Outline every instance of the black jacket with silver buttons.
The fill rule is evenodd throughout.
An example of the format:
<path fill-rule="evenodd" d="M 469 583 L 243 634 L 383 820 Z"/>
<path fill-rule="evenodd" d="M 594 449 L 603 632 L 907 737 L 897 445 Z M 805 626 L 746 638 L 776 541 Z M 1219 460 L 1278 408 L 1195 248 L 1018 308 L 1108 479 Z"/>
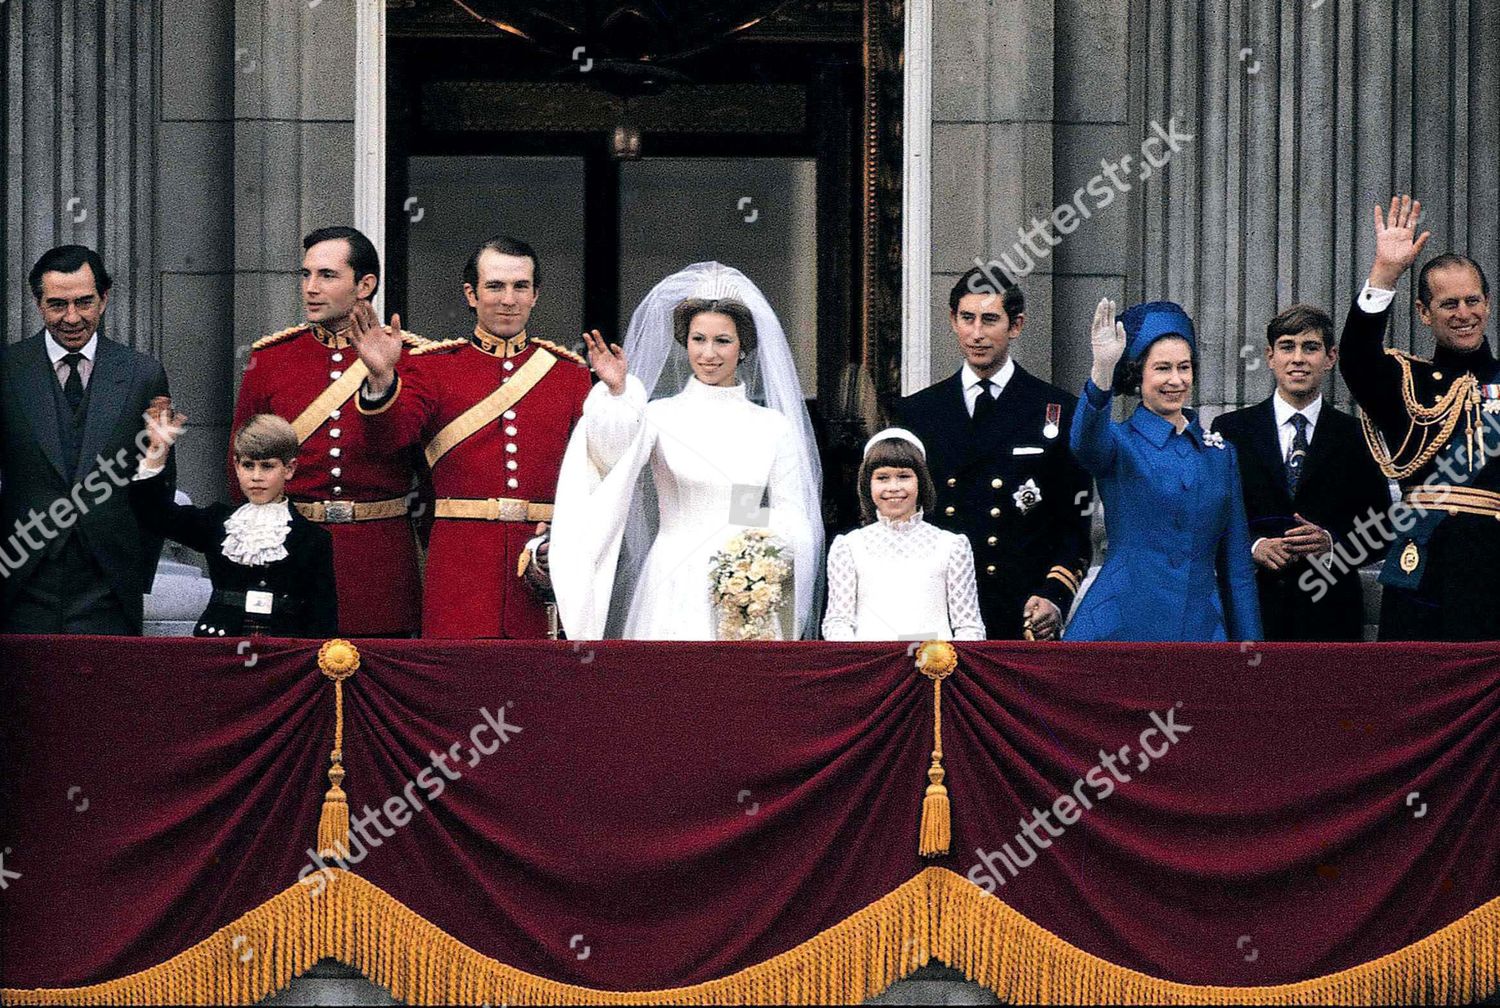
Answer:
<path fill-rule="evenodd" d="M 337 604 L 331 535 L 290 508 L 291 522 L 285 545 L 289 556 L 265 565 L 247 566 L 228 559 L 220 550 L 226 535 L 225 522 L 237 509 L 224 503 L 201 507 L 176 504 L 167 480 L 155 478 L 131 482 L 129 489 L 131 505 L 142 527 L 206 555 L 214 595 L 195 628 L 194 637 L 237 637 L 252 634 L 287 637 L 328 638 L 337 635 Z M 266 593 L 273 604 L 269 615 L 246 610 L 246 593 Z M 250 605 L 254 608 L 266 597 L 260 594 Z"/>

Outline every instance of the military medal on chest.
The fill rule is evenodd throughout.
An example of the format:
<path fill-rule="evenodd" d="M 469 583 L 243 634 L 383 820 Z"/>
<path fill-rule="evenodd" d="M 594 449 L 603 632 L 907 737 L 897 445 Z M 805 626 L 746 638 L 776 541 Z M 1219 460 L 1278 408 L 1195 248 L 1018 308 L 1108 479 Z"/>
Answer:
<path fill-rule="evenodd" d="M 1060 434 L 1061 404 L 1057 403 L 1048 403 L 1046 411 L 1046 421 L 1042 431 L 1044 437 L 1048 439 L 1054 439 Z"/>

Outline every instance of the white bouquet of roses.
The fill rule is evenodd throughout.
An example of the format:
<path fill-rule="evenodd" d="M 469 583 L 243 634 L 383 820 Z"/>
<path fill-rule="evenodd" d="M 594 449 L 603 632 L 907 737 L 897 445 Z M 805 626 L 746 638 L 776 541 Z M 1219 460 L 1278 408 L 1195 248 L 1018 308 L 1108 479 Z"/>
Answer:
<path fill-rule="evenodd" d="M 710 581 L 712 596 L 718 615 L 718 638 L 722 640 L 769 640 L 778 638 L 779 611 L 792 575 L 791 553 L 785 542 L 766 529 L 749 529 L 732 537 L 710 560 Z"/>

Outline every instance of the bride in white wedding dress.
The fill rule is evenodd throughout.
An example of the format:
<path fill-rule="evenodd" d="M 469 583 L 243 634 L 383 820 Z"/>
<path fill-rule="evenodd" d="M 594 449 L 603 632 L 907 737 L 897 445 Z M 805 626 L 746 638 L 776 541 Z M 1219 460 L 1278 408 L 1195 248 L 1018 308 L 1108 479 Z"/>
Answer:
<path fill-rule="evenodd" d="M 804 400 L 784 332 L 761 292 L 740 271 L 713 262 L 695 264 L 658 283 L 632 316 L 624 349 L 609 344 L 596 332 L 585 335 L 591 365 L 600 379 L 588 397 L 563 462 L 551 535 L 550 566 L 561 621 L 570 639 L 626 638 L 712 640 L 718 635 L 710 585 L 710 558 L 746 528 L 768 528 L 791 548 L 794 573 L 788 636 L 801 637 L 813 629 L 822 549 L 821 469 Z"/>

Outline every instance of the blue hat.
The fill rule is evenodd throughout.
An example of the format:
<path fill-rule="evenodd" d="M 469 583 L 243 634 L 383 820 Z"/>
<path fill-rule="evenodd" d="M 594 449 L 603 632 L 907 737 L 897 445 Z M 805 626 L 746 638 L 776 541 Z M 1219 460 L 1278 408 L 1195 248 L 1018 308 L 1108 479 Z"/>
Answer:
<path fill-rule="evenodd" d="M 1134 305 L 1127 309 L 1120 318 L 1125 330 L 1127 341 L 1126 358 L 1133 362 L 1139 359 L 1158 338 L 1168 335 L 1178 336 L 1186 341 L 1192 351 L 1197 352 L 1193 321 L 1179 304 L 1169 301 L 1156 301 Z"/>

